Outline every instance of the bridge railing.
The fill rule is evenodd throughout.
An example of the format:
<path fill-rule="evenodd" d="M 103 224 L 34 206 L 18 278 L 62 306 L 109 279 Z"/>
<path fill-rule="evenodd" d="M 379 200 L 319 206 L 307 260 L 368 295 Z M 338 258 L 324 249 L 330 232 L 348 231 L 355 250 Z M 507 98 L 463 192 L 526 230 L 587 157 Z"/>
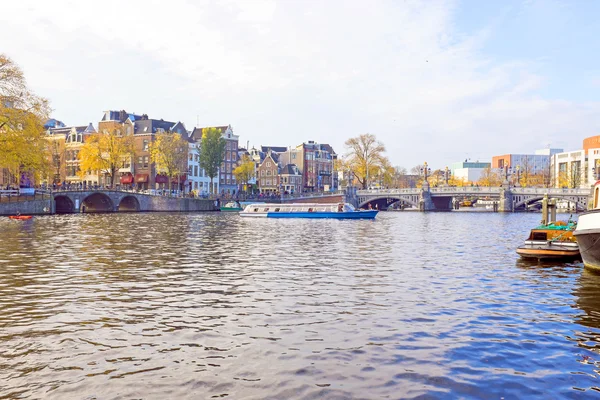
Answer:
<path fill-rule="evenodd" d="M 511 188 L 512 194 L 540 194 L 542 195 L 547 193 L 549 195 L 589 195 L 591 190 L 592 189 L 586 188 L 530 188 Z"/>
<path fill-rule="evenodd" d="M 552 195 L 572 195 L 585 196 L 590 194 L 591 189 L 587 188 L 533 188 L 511 187 L 510 190 L 513 194 L 537 194 L 541 195 L 545 194 Z M 469 186 L 457 187 L 439 187 L 429 188 L 432 194 L 439 193 L 474 194 L 472 195 L 483 194 L 498 194 L 503 189 L 499 187 Z M 377 196 L 388 195 L 419 194 L 422 188 L 403 188 L 401 189 L 382 189 L 358 190 L 357 194 L 362 196 L 377 195 Z"/>

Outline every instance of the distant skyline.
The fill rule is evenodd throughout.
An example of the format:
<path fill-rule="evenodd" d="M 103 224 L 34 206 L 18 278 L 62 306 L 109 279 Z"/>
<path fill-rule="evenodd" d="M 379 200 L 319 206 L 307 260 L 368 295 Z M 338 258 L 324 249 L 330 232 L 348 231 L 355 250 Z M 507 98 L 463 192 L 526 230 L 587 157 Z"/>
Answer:
<path fill-rule="evenodd" d="M 494 154 L 531 153 L 545 147 L 579 149 L 585 137 L 600 134 L 600 25 L 596 20 L 600 12 L 600 2 L 547 0 L 543 1 L 395 1 L 231 1 L 96 1 L 84 2 L 23 0 L 3 3 L 0 19 L 1 50 L 22 68 L 33 91 L 50 99 L 54 117 L 70 125 L 98 124 L 104 110 L 122 110 L 185 123 L 186 127 L 232 125 L 242 145 L 294 146 L 308 140 L 331 144 L 338 154 L 344 154 L 344 140 L 365 133 L 373 133 L 385 144 L 392 163 L 409 169 L 426 161 L 435 169 L 466 159 L 489 161 Z"/>

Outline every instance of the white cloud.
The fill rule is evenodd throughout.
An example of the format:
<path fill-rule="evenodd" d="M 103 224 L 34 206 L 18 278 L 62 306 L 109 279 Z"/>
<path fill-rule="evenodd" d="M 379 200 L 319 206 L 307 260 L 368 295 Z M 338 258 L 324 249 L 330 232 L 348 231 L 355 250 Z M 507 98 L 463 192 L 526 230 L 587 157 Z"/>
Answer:
<path fill-rule="evenodd" d="M 0 37 L 12 37 L 1 49 L 21 65 L 35 90 L 52 100 L 56 117 L 76 125 L 98 120 L 103 110 L 111 108 L 147 113 L 153 117 L 184 121 L 190 129 L 199 117 L 201 125 L 231 123 L 243 142 L 291 146 L 310 139 L 330 143 L 342 154 L 344 139 L 366 132 L 375 133 L 387 146 L 393 163 L 409 167 L 426 160 L 436 167 L 466 158 L 465 153 L 476 159 L 509 152 L 527 152 L 550 144 L 576 148 L 584 137 L 594 134 L 600 122 L 600 105 L 541 98 L 537 93 L 546 81 L 536 60 L 495 60 L 482 52 L 492 27 L 469 35 L 459 31 L 454 22 L 455 3 L 444 1 L 367 2 L 351 1 L 254 1 L 198 2 L 173 0 L 168 3 L 152 1 L 54 2 L 20 1 L 5 5 L 0 20 Z"/>

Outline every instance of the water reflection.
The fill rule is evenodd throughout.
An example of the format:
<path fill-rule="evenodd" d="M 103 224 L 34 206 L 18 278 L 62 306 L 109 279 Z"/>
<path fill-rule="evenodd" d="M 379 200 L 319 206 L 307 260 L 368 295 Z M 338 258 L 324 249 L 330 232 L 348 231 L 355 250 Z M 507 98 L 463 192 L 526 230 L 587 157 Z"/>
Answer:
<path fill-rule="evenodd" d="M 262 398 L 400 398 L 427 397 L 524 398 L 573 397 L 596 386 L 600 277 L 582 271 L 581 264 L 532 264 L 518 259 L 514 251 L 539 216 L 468 213 L 453 214 L 381 213 L 376 221 L 311 221 L 243 219 L 234 214 L 149 214 L 66 215 L 33 219 L 29 225 L 1 222 L 0 279 L 0 397 L 103 398 L 209 398 L 215 396 Z"/>

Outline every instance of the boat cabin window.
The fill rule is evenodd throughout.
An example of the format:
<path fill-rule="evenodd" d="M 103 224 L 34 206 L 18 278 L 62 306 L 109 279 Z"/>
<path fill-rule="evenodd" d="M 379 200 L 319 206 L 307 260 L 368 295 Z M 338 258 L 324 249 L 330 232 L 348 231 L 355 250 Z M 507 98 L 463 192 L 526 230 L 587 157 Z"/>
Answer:
<path fill-rule="evenodd" d="M 274 208 L 276 209 L 273 211 L 278 212 L 280 211 L 280 208 Z"/>
<path fill-rule="evenodd" d="M 263 211 L 265 212 L 268 212 L 269 210 L 268 206 L 266 209 L 265 207 Z"/>
<path fill-rule="evenodd" d="M 258 212 L 259 209 L 258 208 L 254 208 L 254 212 Z"/>
<path fill-rule="evenodd" d="M 296 211 L 299 209 L 296 208 L 292 208 L 292 211 Z"/>
<path fill-rule="evenodd" d="M 545 232 L 532 232 L 531 236 L 531 240 L 547 240 L 547 233 Z"/>
<path fill-rule="evenodd" d="M 313 212 L 316 211 L 312 208 L 309 208 L 308 211 L 309 212 Z"/>

